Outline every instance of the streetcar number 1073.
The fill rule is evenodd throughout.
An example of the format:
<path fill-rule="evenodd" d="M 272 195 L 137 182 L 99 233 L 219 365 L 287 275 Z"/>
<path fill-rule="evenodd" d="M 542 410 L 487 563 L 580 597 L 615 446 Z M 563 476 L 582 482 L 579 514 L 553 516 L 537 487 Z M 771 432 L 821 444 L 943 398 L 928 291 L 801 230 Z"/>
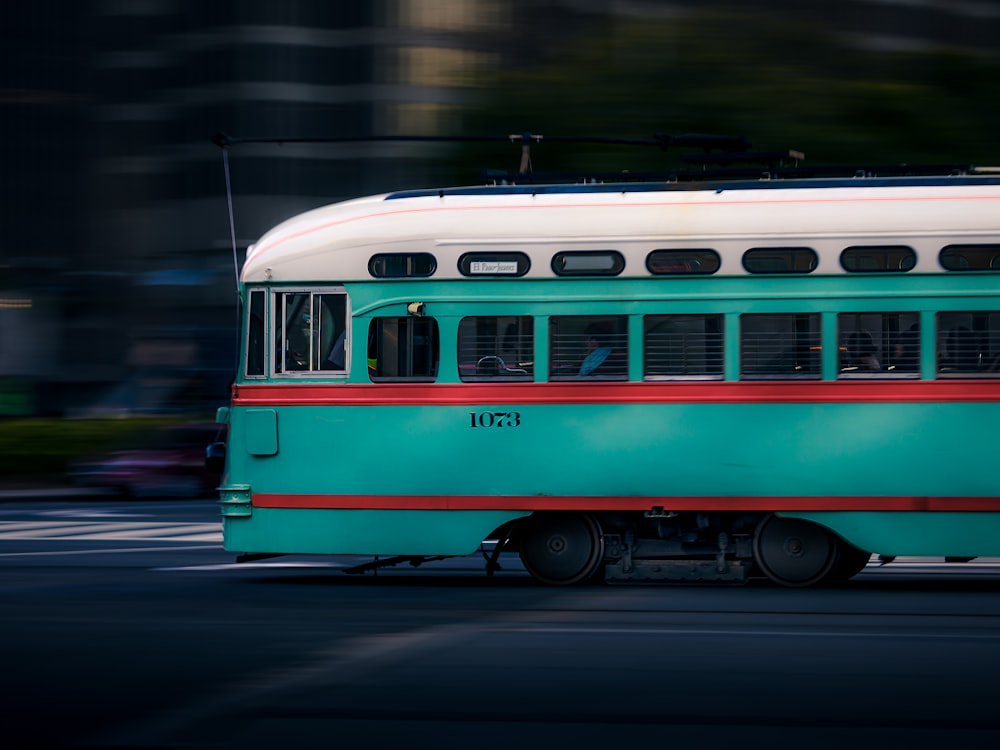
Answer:
<path fill-rule="evenodd" d="M 485 428 L 494 427 L 516 427 L 520 426 L 521 416 L 519 412 L 497 412 L 486 411 L 482 412 L 469 412 L 470 421 L 469 426 L 473 428 L 481 427 Z"/>

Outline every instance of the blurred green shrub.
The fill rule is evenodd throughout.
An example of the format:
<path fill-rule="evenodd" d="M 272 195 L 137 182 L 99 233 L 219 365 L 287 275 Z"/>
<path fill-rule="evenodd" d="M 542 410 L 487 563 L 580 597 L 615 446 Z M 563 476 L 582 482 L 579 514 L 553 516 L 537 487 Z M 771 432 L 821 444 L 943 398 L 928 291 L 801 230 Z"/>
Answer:
<path fill-rule="evenodd" d="M 9 419 L 0 421 L 0 480 L 62 479 L 71 461 L 76 458 L 115 448 L 140 437 L 153 428 L 178 423 L 178 418 L 144 417 L 121 419 Z"/>

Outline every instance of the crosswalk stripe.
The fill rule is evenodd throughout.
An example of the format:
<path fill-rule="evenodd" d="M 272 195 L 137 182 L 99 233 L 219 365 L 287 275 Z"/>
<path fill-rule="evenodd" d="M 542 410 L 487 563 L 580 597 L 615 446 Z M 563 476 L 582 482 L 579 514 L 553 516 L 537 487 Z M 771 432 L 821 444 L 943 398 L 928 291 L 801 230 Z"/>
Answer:
<path fill-rule="evenodd" d="M 33 522 L 0 522 L 0 533 L 11 533 L 19 531 L 27 531 L 57 528 L 71 526 L 80 526 L 88 524 L 95 524 L 99 522 L 52 521 L 35 521 Z"/>
<path fill-rule="evenodd" d="M 81 529 L 79 533 L 69 534 L 75 538 L 83 538 L 83 536 L 99 536 L 105 539 L 124 538 L 156 538 L 190 534 L 216 532 L 221 535 L 221 527 L 217 524 L 171 524 L 160 526 L 146 525 L 139 527 L 120 529 L 111 528 L 105 529 Z"/>
<path fill-rule="evenodd" d="M 32 523 L 0 522 L 0 540 L 76 540 L 111 541 L 125 539 L 138 539 L 176 541 L 221 541 L 222 536 L 220 523 L 136 522 L 62 522 L 53 521 Z"/>

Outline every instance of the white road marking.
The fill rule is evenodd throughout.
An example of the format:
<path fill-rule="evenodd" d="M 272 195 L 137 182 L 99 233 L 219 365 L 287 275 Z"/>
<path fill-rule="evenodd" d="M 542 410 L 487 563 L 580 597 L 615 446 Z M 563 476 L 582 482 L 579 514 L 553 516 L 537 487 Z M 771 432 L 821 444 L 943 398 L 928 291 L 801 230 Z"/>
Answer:
<path fill-rule="evenodd" d="M 142 522 L 33 521 L 29 522 L 0 522 L 0 541 L 29 540 L 117 541 L 122 540 L 148 540 L 190 542 L 194 541 L 222 543 L 221 523 L 167 522 L 146 521 Z"/>
<path fill-rule="evenodd" d="M 183 545 L 166 548 L 162 546 L 123 548 L 106 548 L 78 550 L 38 551 L 32 552 L 0 553 L 0 557 L 44 557 L 49 556 L 54 557 L 72 555 L 91 555 L 154 552 L 161 553 L 168 548 L 170 552 L 181 550 L 196 550 L 221 549 L 221 544 L 200 544 L 196 545 Z"/>
<path fill-rule="evenodd" d="M 101 510 L 90 508 L 81 508 L 77 509 L 66 509 L 43 511 L 37 514 L 44 517 L 63 518 L 134 518 L 151 517 L 150 513 L 127 513 L 119 511 L 105 510 Z"/>
<path fill-rule="evenodd" d="M 334 569 L 351 567 L 347 564 L 335 562 L 262 562 L 228 563 L 201 565 L 165 567 L 152 568 L 157 572 L 209 571 L 280 568 L 302 569 L 307 568 L 323 568 Z"/>

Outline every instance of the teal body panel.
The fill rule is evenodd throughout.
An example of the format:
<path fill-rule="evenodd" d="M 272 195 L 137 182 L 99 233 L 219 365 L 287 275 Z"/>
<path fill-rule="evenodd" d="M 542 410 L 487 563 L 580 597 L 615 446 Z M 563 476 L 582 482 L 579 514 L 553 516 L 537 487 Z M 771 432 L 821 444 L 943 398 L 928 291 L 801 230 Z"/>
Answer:
<path fill-rule="evenodd" d="M 251 455 L 234 442 L 230 455 L 230 476 L 259 493 L 425 496 L 575 496 L 1000 496 L 1000 476 L 985 468 L 994 464 L 993 425 L 1000 424 L 1000 403 L 650 404 L 505 404 L 480 406 L 293 406 L 276 408 L 277 450 L 273 455 Z M 475 415 L 484 412 L 517 412 L 518 426 L 471 427 Z M 231 412 L 231 433 L 241 435 L 246 410 L 236 407 Z"/>
<path fill-rule="evenodd" d="M 989 512 L 967 513 L 906 511 L 902 512 L 813 512 L 780 513 L 779 515 L 812 521 L 830 529 L 860 549 L 888 556 L 944 556 L 967 557 L 1000 555 L 1000 513 Z"/>
<path fill-rule="evenodd" d="M 263 551 L 314 554 L 402 555 L 423 556 L 463 556 L 475 552 L 487 535 L 508 521 L 528 514 L 505 511 L 446 511 L 293 509 L 255 508 L 249 517 L 224 517 L 225 549 L 237 552 Z"/>
<path fill-rule="evenodd" d="M 277 452 L 258 456 L 232 445 L 229 471 L 251 487 L 251 494 L 481 497 L 486 510 L 357 510 L 253 508 L 248 518 L 226 518 L 226 548 L 235 551 L 430 555 L 471 553 L 492 529 L 527 513 L 503 510 L 502 496 L 658 497 L 651 505 L 671 496 L 702 497 L 932 496 L 989 497 L 1000 495 L 1000 481 L 994 472 L 968 469 L 992 465 L 991 426 L 1000 423 L 1000 403 L 825 403 L 817 404 L 633 404 L 446 406 L 291 406 L 274 408 Z M 884 554 L 1000 555 L 1000 521 L 994 513 L 839 512 L 790 514 L 820 522 L 860 548 Z M 471 427 L 474 415 L 487 411 L 518 412 L 518 426 Z M 232 409 L 231 433 L 241 435 L 248 409 Z M 941 435 L 962 435 L 962 439 L 941 440 Z"/>

